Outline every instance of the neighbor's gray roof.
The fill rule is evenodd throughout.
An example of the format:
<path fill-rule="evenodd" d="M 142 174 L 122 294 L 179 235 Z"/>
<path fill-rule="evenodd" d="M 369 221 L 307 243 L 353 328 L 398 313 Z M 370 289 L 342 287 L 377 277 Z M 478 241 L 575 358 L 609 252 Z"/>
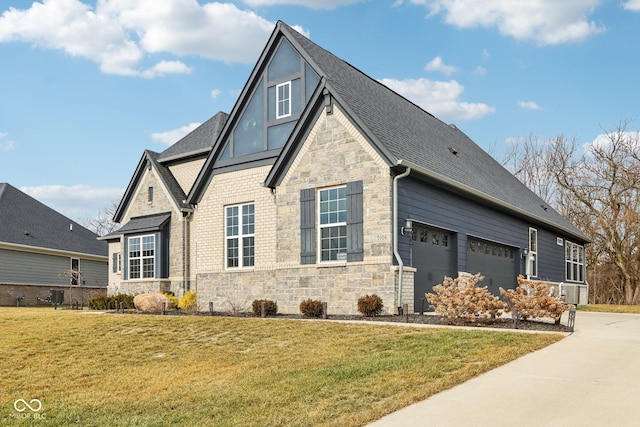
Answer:
<path fill-rule="evenodd" d="M 7 183 L 0 183 L 0 242 L 36 248 L 43 248 L 89 255 L 108 256 L 108 246 L 106 242 L 97 240 L 97 235 L 70 219 L 52 209 Z"/>
<path fill-rule="evenodd" d="M 456 127 L 443 122 L 385 86 L 311 41 L 284 23 L 280 22 L 283 32 L 303 49 L 303 53 L 326 81 L 327 89 L 347 111 L 350 116 L 362 126 L 373 143 L 378 145 L 379 151 L 392 154 L 391 163 L 398 165 L 413 164 L 432 178 L 454 183 L 459 188 L 485 200 L 496 200 L 519 211 L 524 212 L 548 224 L 588 241 L 585 235 L 555 210 L 550 207 L 487 153 Z"/>
<path fill-rule="evenodd" d="M 177 142 L 169 147 L 159 155 L 157 160 L 162 163 L 163 162 L 199 154 L 206 153 L 211 149 L 214 143 L 224 126 L 228 118 L 228 114 L 220 111 Z"/>

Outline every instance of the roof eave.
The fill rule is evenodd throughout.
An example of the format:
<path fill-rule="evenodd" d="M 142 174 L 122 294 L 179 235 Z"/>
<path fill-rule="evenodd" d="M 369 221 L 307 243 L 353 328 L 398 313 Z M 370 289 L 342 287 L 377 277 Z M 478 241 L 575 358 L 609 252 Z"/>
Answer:
<path fill-rule="evenodd" d="M 497 206 L 520 216 L 526 217 L 538 222 L 578 240 L 585 243 L 591 242 L 584 234 L 578 234 L 571 230 L 562 227 L 526 210 L 510 204 L 488 194 L 470 187 L 450 178 L 425 168 L 405 159 L 399 159 L 396 165 L 409 168 L 413 171 L 465 193 L 487 202 L 492 205 Z"/>

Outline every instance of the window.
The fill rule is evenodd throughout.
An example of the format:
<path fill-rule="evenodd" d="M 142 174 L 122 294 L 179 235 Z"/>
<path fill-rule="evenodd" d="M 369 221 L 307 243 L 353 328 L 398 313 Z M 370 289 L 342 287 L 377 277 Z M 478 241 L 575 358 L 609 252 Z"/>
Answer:
<path fill-rule="evenodd" d="M 80 260 L 77 258 L 71 258 L 71 271 L 70 284 L 74 286 L 78 285 L 79 275 L 80 268 L 79 267 Z"/>
<path fill-rule="evenodd" d="M 291 81 L 283 83 L 276 86 L 276 119 L 287 117 L 291 115 Z"/>
<path fill-rule="evenodd" d="M 149 186 L 148 189 L 148 203 L 152 203 L 153 201 L 153 192 L 154 188 L 151 186 Z"/>
<path fill-rule="evenodd" d="M 121 253 L 117 252 L 119 253 L 113 253 L 112 258 L 112 272 L 115 273 L 120 273 L 122 268 L 121 265 Z"/>
<path fill-rule="evenodd" d="M 528 276 L 538 277 L 537 262 L 537 253 L 538 255 L 537 246 L 537 230 L 533 228 L 529 228 L 529 253 L 527 257 L 526 272 Z"/>
<path fill-rule="evenodd" d="M 226 264 L 227 268 L 237 268 L 250 267 L 254 266 L 255 250 L 254 244 L 255 228 L 255 207 L 253 203 L 226 207 L 226 229 L 225 233 L 226 239 Z"/>
<path fill-rule="evenodd" d="M 347 248 L 347 213 L 346 186 L 319 190 L 319 239 L 320 245 L 321 261 L 333 261 L 346 260 Z"/>
<path fill-rule="evenodd" d="M 566 280 L 569 281 L 583 282 L 584 280 L 585 255 L 583 246 L 567 241 L 566 242 L 565 248 L 566 270 Z"/>
<path fill-rule="evenodd" d="M 155 235 L 147 235 L 143 236 L 129 237 L 128 244 L 129 279 L 151 278 L 155 278 L 155 248 L 156 244 L 155 239 Z"/>

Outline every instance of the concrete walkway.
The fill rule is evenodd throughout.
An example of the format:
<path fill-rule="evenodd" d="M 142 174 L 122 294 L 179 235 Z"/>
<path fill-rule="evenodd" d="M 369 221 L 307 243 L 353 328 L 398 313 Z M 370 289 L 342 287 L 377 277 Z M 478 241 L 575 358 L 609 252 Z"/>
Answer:
<path fill-rule="evenodd" d="M 457 426 L 617 426 L 640 426 L 640 315 L 579 312 L 576 317 L 575 332 L 557 343 L 507 364 L 416 404 L 389 415 L 369 425 L 369 427 Z"/>

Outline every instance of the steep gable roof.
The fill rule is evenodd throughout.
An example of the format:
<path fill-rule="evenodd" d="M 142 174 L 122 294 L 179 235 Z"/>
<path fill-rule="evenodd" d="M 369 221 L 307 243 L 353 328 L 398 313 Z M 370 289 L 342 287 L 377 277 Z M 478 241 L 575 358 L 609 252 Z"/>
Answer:
<path fill-rule="evenodd" d="M 280 29 L 296 48 L 304 52 L 304 56 L 322 78 L 323 90 L 330 94 L 351 119 L 361 130 L 391 167 L 412 167 L 413 171 L 427 178 L 486 203 L 499 206 L 521 216 L 527 217 L 567 233 L 583 241 L 589 241 L 585 235 L 555 210 L 550 207 L 454 125 L 446 124 L 413 103 L 311 41 L 284 23 L 279 23 Z M 266 182 L 268 186 L 276 185 L 291 159 L 287 157 L 287 150 L 292 150 L 296 138 L 295 131 L 302 132 L 305 127 L 298 125 L 273 168 Z"/>
<path fill-rule="evenodd" d="M 169 147 L 158 156 L 158 161 L 162 163 L 202 154 L 208 153 L 211 149 L 214 143 L 221 131 L 229 116 L 227 113 L 220 111 L 177 142 Z"/>
<path fill-rule="evenodd" d="M 79 224 L 38 201 L 7 183 L 0 183 L 0 243 L 35 248 L 39 248 L 90 255 L 102 256 L 106 257 L 108 253 L 108 247 L 106 243 L 97 240 L 97 235 Z"/>
<path fill-rule="evenodd" d="M 137 166 L 133 176 L 114 215 L 114 222 L 119 222 L 122 220 L 127 208 L 132 200 L 137 186 L 144 173 L 147 168 L 155 170 L 161 181 L 167 189 L 174 204 L 178 209 L 185 208 L 189 206 L 186 202 L 186 195 L 168 167 L 164 166 L 158 161 L 159 153 L 149 150 L 145 150 Z"/>

